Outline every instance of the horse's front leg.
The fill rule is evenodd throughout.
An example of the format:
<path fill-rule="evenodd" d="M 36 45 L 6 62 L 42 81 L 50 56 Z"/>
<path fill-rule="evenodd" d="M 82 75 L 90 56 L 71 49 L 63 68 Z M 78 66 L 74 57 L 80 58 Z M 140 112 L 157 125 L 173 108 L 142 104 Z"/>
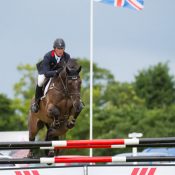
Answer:
<path fill-rule="evenodd" d="M 76 106 L 73 106 L 71 113 L 72 113 L 72 117 L 70 121 L 68 121 L 67 126 L 69 129 L 73 128 L 75 125 L 77 117 L 78 117 L 82 110 L 84 106 L 84 105 L 80 99 L 80 101 L 77 105 L 76 103 Z"/>
<path fill-rule="evenodd" d="M 61 124 L 59 119 L 60 117 L 60 111 L 58 107 L 52 104 L 49 104 L 47 110 L 47 112 L 48 116 L 54 120 L 53 125 L 53 127 L 59 128 Z"/>

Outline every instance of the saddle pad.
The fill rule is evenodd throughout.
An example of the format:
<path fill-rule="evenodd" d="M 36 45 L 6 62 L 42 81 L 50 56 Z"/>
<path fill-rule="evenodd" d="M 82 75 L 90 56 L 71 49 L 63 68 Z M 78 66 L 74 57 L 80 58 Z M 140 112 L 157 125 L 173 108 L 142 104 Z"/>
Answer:
<path fill-rule="evenodd" d="M 50 84 L 52 80 L 52 78 L 50 78 L 46 86 L 45 87 L 44 92 L 44 96 L 45 96 L 49 88 Z"/>

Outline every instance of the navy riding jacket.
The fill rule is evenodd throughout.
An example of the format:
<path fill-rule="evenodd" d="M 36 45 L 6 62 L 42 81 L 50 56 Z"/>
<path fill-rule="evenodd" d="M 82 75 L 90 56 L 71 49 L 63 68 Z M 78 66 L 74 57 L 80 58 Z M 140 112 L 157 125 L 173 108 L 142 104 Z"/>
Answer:
<path fill-rule="evenodd" d="M 47 53 L 45 55 L 43 59 L 43 60 L 38 63 L 37 64 L 38 73 L 40 74 L 44 74 L 47 78 L 53 77 L 54 76 L 56 72 L 55 73 L 55 69 L 56 65 L 58 68 L 60 64 L 61 66 L 63 63 L 67 63 L 70 58 L 70 55 L 68 53 L 64 52 L 62 57 L 61 57 L 59 62 L 57 64 L 57 59 L 56 61 L 54 50 L 50 51 Z"/>

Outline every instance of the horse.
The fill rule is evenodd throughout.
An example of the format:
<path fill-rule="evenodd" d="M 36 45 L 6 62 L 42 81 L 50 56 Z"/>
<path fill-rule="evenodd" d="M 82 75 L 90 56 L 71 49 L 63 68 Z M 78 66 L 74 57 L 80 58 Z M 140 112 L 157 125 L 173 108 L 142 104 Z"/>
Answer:
<path fill-rule="evenodd" d="M 50 79 L 50 83 L 47 91 L 40 101 L 40 108 L 37 113 L 33 113 L 29 111 L 28 123 L 29 137 L 29 141 L 35 141 L 35 138 L 39 130 L 46 126 L 47 130 L 45 141 L 58 140 L 60 136 L 65 135 L 67 131 L 75 126 L 76 120 L 82 109 L 81 102 L 80 92 L 81 88 L 81 79 L 79 74 L 81 70 L 81 66 L 78 64 L 76 59 L 69 59 L 68 62 L 62 65 L 62 71 L 56 76 Z M 52 156 L 55 154 L 54 151 L 49 151 L 47 156 Z M 33 157 L 33 152 L 34 151 L 30 150 L 28 156 L 29 157 Z"/>

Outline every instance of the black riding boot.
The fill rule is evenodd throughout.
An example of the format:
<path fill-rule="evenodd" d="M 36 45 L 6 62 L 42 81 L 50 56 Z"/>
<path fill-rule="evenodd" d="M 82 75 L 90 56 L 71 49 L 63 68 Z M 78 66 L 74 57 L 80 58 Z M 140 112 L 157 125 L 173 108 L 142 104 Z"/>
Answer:
<path fill-rule="evenodd" d="M 37 113 L 39 109 L 39 105 L 40 99 L 41 98 L 43 94 L 42 89 L 42 87 L 39 87 L 37 84 L 36 89 L 35 96 L 35 100 L 33 104 L 31 106 L 31 111 L 35 113 Z"/>

